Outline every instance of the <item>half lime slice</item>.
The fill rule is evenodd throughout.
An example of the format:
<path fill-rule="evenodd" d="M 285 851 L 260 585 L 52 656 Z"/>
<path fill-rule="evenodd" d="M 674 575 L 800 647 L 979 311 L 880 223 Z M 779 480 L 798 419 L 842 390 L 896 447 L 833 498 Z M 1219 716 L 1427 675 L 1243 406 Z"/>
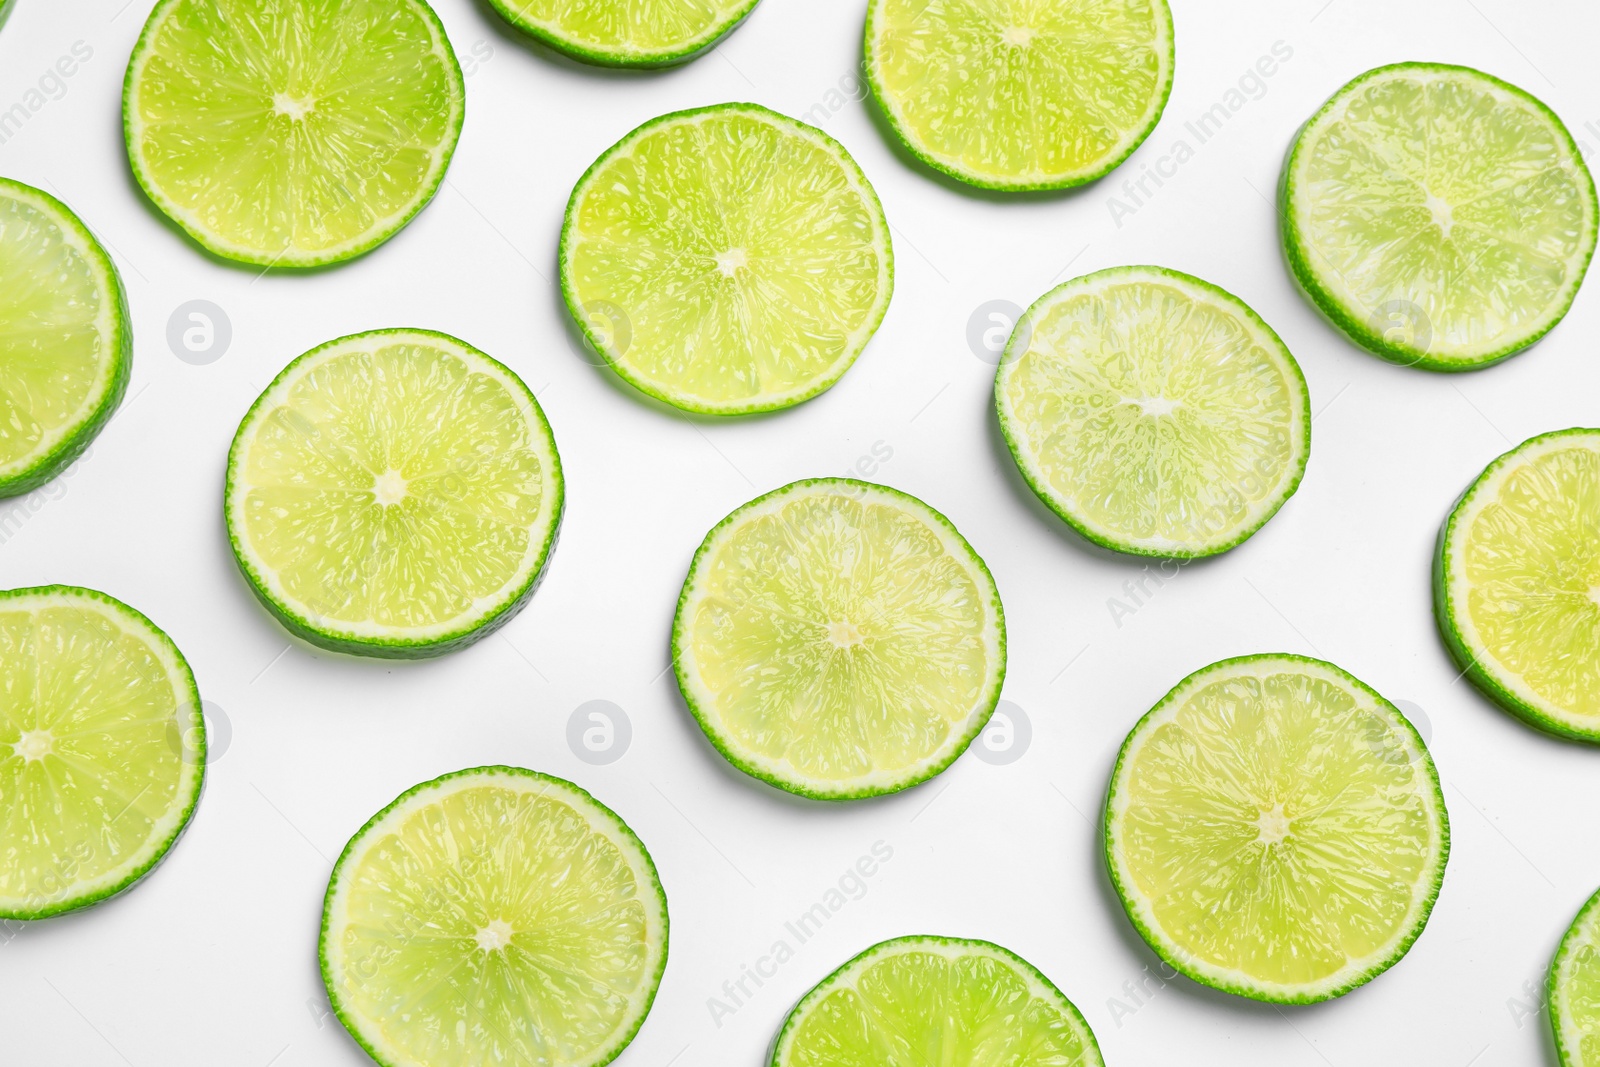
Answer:
<path fill-rule="evenodd" d="M 1080 185 L 1105 175 L 1130 156 L 1156 126 L 1171 91 L 1174 66 L 1173 21 L 1166 0 L 1081 0 L 1071 3 L 1014 3 L 1009 0 L 962 0 L 937 4 L 922 0 L 870 0 L 866 24 L 864 66 L 870 84 L 896 136 L 922 162 L 965 183 L 998 190 L 1057 189 Z"/>
<path fill-rule="evenodd" d="M 431 199 L 441 182 L 461 130 L 464 111 L 464 79 L 440 21 L 424 0 L 283 0 L 270 4 L 209 0 L 159 0 L 132 53 L 124 88 L 124 128 L 132 171 L 151 200 L 205 248 L 228 259 L 269 267 L 309 267 L 343 261 L 366 252 L 394 235 Z"/>
<path fill-rule="evenodd" d="M 758 0 L 653 0 L 649 3 L 620 0 L 490 0 L 495 8 L 510 22 L 554 48 L 584 62 L 613 67 L 660 67 L 685 62 L 708 50 L 733 29 L 752 11 Z"/>
<path fill-rule="evenodd" d="M 1005 670 L 1005 630 L 999 595 L 986 566 L 948 520 L 918 499 L 886 487 L 848 479 L 817 479 L 792 483 L 736 509 L 709 533 L 694 558 L 680 598 L 673 631 L 673 665 L 685 701 L 715 747 L 738 768 L 779 788 L 819 799 L 849 799 L 899 791 L 939 774 L 964 751 L 996 707 Z"/>
<path fill-rule="evenodd" d="M 396 329 L 354 335 L 326 343 L 294 360 L 260 396 L 242 421 L 229 454 L 224 508 L 234 555 L 256 595 L 291 632 L 326 649 L 381 657 L 407 658 L 443 654 L 477 641 L 511 619 L 532 595 L 554 542 L 563 508 L 563 476 L 554 440 L 534 395 L 512 371 L 461 340 L 426 330 Z"/>
<path fill-rule="evenodd" d="M 832 386 L 854 362 L 882 321 L 892 290 L 892 253 L 888 225 L 873 188 L 843 147 L 820 131 L 754 104 L 728 104 L 662 116 L 637 128 L 601 156 L 577 184 L 567 210 L 560 246 L 561 287 L 568 307 L 591 344 L 625 380 L 650 395 L 690 411 L 727 415 L 788 408 Z"/>
<path fill-rule="evenodd" d="M 1561 943 L 1551 967 L 1548 984 L 1549 1013 L 1561 1067 L 1600 1067 L 1600 893 L 1596 893 L 1580 911 Z"/>
<path fill-rule="evenodd" d="M 1134 926 L 1163 960 L 1196 981 L 1234 994 L 1277 1003 L 1309 1003 L 1344 995 L 1397 963 L 1421 933 L 1440 888 L 1448 852 L 1448 823 L 1438 776 L 1421 738 L 1395 707 L 1361 682 L 1329 663 L 1288 655 L 1257 655 L 1219 662 L 1190 675 L 1140 720 L 1123 745 L 1112 776 L 1105 812 L 1105 849 L 1112 880 Z"/>
<path fill-rule="evenodd" d="M 980 1065 L 1038 1067 L 1103 1067 L 1095 1037 L 1080 1012 L 1039 970 L 1009 951 L 990 942 L 933 936 L 911 936 L 880 943 L 843 965 L 809 992 L 790 1013 L 776 1041 L 771 1067 L 829 1067 L 918 1064 L 964 1067 Z"/>
<path fill-rule="evenodd" d="M 131 336 L 123 287 L 109 256 L 85 226 L 63 203 L 37 189 L 0 177 L 0 498 L 28 492 L 55 476 L 81 454 L 108 421 L 125 392 L 131 365 Z"/>
<path fill-rule="evenodd" d="M 457 1067 L 468 1064 L 538 1064 L 553 1067 L 600 1067 L 614 1059 L 632 1040 L 649 1012 L 665 966 L 668 936 L 667 904 L 653 863 L 643 844 L 617 815 L 570 782 L 518 768 L 484 767 L 449 774 L 410 789 L 370 820 L 349 842 L 334 869 L 325 900 L 319 956 L 331 1006 L 357 1042 L 383 1067 Z"/>
<path fill-rule="evenodd" d="M 1544 731 L 1600 744 L 1600 429 L 1572 429 L 1535 437 L 1495 460 L 1465 493 L 1442 528 L 1435 570 L 1435 608 L 1442 634 L 1456 662 L 1480 690 L 1508 710 Z"/>
<path fill-rule="evenodd" d="M 1258 531 L 1299 487 L 1310 450 L 1309 394 L 1301 370 L 1281 339 L 1241 300 L 1213 285 L 1177 271 L 1141 266 L 1108 269 L 1069 281 L 1038 300 L 1017 323 L 997 374 L 995 393 L 1000 427 L 1026 481 L 1047 505 L 1088 540 L 1122 552 L 1171 558 L 1207 556 L 1229 550 Z"/>
<path fill-rule="evenodd" d="M 0 592 L 0 802 L 0 919 L 38 919 L 84 907 L 123 891 L 150 871 L 168 852 L 192 816 L 202 788 L 206 747 L 200 699 L 189 666 L 169 638 L 143 615 L 107 595 L 82 588 L 51 586 Z"/>
<path fill-rule="evenodd" d="M 1370 70 L 1339 90 L 1308 122 L 1294 141 L 1285 166 L 1282 189 L 1283 239 L 1292 272 L 1317 306 L 1358 344 L 1389 361 L 1440 371 L 1470 370 L 1502 360 L 1534 343 L 1562 319 L 1578 291 L 1594 251 L 1599 220 L 1594 183 L 1572 136 L 1547 106 L 1517 87 L 1471 68 L 1425 63 L 1404 63 Z"/>

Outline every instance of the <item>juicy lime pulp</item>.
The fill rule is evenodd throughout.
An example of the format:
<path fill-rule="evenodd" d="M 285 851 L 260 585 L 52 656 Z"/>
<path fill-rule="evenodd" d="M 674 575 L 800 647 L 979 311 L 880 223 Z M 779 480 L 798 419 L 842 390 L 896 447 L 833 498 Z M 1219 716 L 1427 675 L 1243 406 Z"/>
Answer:
<path fill-rule="evenodd" d="M 889 488 L 847 479 L 817 479 L 793 483 L 741 506 L 711 531 L 695 555 L 678 604 L 673 633 L 673 664 L 685 701 L 714 745 L 738 768 L 784 790 L 820 799 L 848 799 L 897 791 L 931 778 L 953 762 L 987 721 L 997 703 L 1005 668 L 1004 618 L 997 590 L 987 568 L 948 520 L 919 500 Z"/>
<path fill-rule="evenodd" d="M 585 62 L 608 66 L 633 67 L 657 67 L 683 62 L 700 55 L 733 29 L 752 11 L 758 0 L 655 0 L 649 3 L 620 0 L 490 0 L 507 20 L 557 49 Z"/>
<path fill-rule="evenodd" d="M 236 558 L 257 595 L 292 632 L 326 648 L 376 656 L 411 657 L 449 652 L 485 636 L 514 615 L 531 595 L 553 545 L 562 512 L 563 478 L 554 440 L 533 394 L 512 371 L 462 341 L 429 330 L 384 330 L 337 339 L 302 355 L 281 372 L 245 416 L 230 451 L 224 512 Z"/>
<path fill-rule="evenodd" d="M 1015 1065 L 1062 1067 L 1101 1067 L 1103 1062 L 1093 1032 L 1073 1004 L 1037 969 L 1007 950 L 989 942 L 915 935 L 880 943 L 847 963 L 810 991 L 790 1014 L 777 1040 L 771 1067 L 836 1067 L 872 1064 Z"/>
<path fill-rule="evenodd" d="M 307 267 L 347 260 L 387 240 L 420 211 L 438 188 L 459 136 L 464 114 L 464 80 L 442 25 L 424 0 L 161 0 L 152 12 L 130 60 L 124 91 L 124 126 L 132 171 L 151 200 L 204 247 L 225 258 L 264 266 Z"/>
<path fill-rule="evenodd" d="M 545 1064 L 554 1067 L 599 1067 L 615 1058 L 636 1034 L 652 1004 L 667 959 L 667 903 L 653 864 L 642 843 L 617 815 L 572 783 L 519 768 L 485 767 L 450 774 L 410 789 L 366 824 L 347 845 L 332 874 L 325 902 L 319 955 L 330 1002 L 344 1025 L 368 1053 L 384 1067 L 455 1067 L 462 1064 Z"/>
<path fill-rule="evenodd" d="M 754 104 L 728 104 L 662 116 L 639 127 L 602 155 L 577 184 L 567 209 L 560 249 L 561 287 L 568 307 L 591 344 L 625 380 L 649 395 L 685 409 L 711 414 L 738 414 L 790 407 L 834 385 L 855 360 L 881 322 L 891 296 L 893 269 L 889 228 L 874 190 L 844 148 L 822 132 Z"/>
<path fill-rule="evenodd" d="M 108 254 L 67 206 L 40 190 L 0 177 L 0 497 L 27 492 L 51 478 L 80 455 L 109 418 L 126 390 L 131 360 L 131 337 L 122 285 Z"/>
<path fill-rule="evenodd" d="M 925 164 L 967 183 L 999 190 L 1060 189 L 1100 178 L 1124 161 L 1155 128 L 1171 91 L 1174 59 L 1172 15 L 1165 0 L 947 0 L 870 0 L 865 33 L 865 72 L 896 136 Z"/>
<path fill-rule="evenodd" d="M 1497 362 L 1534 343 L 1564 316 L 1583 279 L 1597 242 L 1595 186 L 1575 142 L 1557 117 L 1541 102 L 1514 86 L 1468 67 L 1407 63 L 1370 70 L 1339 90 L 1301 130 L 1286 161 L 1283 186 L 1283 238 L 1293 272 L 1317 306 L 1356 342 L 1385 359 L 1435 370 L 1466 370 Z"/>
<path fill-rule="evenodd" d="M 1577 739 L 1600 743 L 1600 429 L 1574 429 L 1535 437 L 1496 460 L 1465 493 L 1442 529 L 1435 575 L 1436 611 L 1443 636 L 1456 661 L 1481 690 L 1509 710 L 1542 729 Z"/>
<path fill-rule="evenodd" d="M 1158 267 L 1122 267 L 1075 278 L 1040 298 L 1017 323 L 997 375 L 995 393 L 999 424 L 1022 473 L 1037 495 L 1077 531 L 1098 544 L 1124 552 L 1165 557 L 1205 556 L 1231 549 L 1261 528 L 1299 487 L 1310 449 L 1309 393 L 1298 365 L 1278 336 L 1241 300 L 1197 278 Z"/>
<path fill-rule="evenodd" d="M 1105 848 L 1112 879 L 1134 926 L 1162 959 L 1198 982 L 1240 995 L 1281 1004 L 1330 1000 L 1364 984 L 1399 960 L 1421 932 L 1438 893 L 1448 853 L 1448 822 L 1436 771 L 1420 737 L 1393 706 L 1361 682 L 1331 664 L 1291 655 L 1264 655 L 1221 661 L 1186 678 L 1137 724 L 1122 748 L 1110 784 L 1105 817 Z"/>
<path fill-rule="evenodd" d="M 1549 1014 L 1562 1067 L 1600 1067 L 1600 893 L 1596 893 L 1580 911 L 1561 943 L 1551 967 L 1548 992 Z"/>
<path fill-rule="evenodd" d="M 192 815 L 202 787 L 206 747 L 200 699 L 190 669 L 170 639 L 141 614 L 104 594 L 81 588 L 54 586 L 0 592 L 0 777 L 0 918 L 37 919 L 80 908 L 122 891 L 147 873 L 170 849 Z"/>

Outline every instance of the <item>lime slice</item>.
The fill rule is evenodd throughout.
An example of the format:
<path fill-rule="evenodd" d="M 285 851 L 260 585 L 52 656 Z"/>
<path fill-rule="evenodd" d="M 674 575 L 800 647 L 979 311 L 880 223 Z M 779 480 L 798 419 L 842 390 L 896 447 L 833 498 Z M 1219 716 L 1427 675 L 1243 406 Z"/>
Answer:
<path fill-rule="evenodd" d="M 1561 1067 L 1600 1067 L 1600 893 L 1596 893 L 1580 911 L 1561 943 L 1551 967 L 1548 993 L 1549 1012 Z"/>
<path fill-rule="evenodd" d="M 206 749 L 200 699 L 189 666 L 168 637 L 140 613 L 104 594 L 81 588 L 51 586 L 0 592 L 0 802 L 0 919 L 38 919 L 90 905 L 123 891 L 151 870 L 167 853 L 189 821 L 201 793 Z"/>
<path fill-rule="evenodd" d="M 1012 191 L 1067 188 L 1101 178 L 1129 157 L 1156 126 L 1171 91 L 1174 63 L 1173 22 L 1166 0 L 1074 0 L 1068 3 L 1014 3 L 1009 0 L 870 0 L 866 25 L 864 66 L 870 84 L 896 136 L 922 162 L 961 181 L 986 188 Z"/>
<path fill-rule="evenodd" d="M 1504 359 L 1534 343 L 1562 319 L 1578 291 L 1596 246 L 1597 214 L 1595 185 L 1570 134 L 1548 107 L 1522 90 L 1472 68 L 1405 62 L 1368 71 L 1339 90 L 1301 130 L 1286 161 L 1282 191 L 1283 237 L 1292 271 L 1316 305 L 1358 344 L 1389 361 L 1441 371 L 1470 370 Z"/>
<path fill-rule="evenodd" d="M 1441 531 L 1435 574 L 1436 612 L 1444 639 L 1459 666 L 1488 697 L 1537 727 L 1562 736 L 1600 743 L 1600 429 L 1571 429 L 1533 438 L 1493 462 L 1460 499 Z"/>
<path fill-rule="evenodd" d="M 707 51 L 732 30 L 752 11 L 758 0 L 653 0 L 649 3 L 622 0 L 490 0 L 494 7 L 509 21 L 546 44 L 584 62 L 613 67 L 660 67 L 685 62 Z"/>
<path fill-rule="evenodd" d="M 1018 322 L 998 371 L 995 392 L 1000 427 L 1026 481 L 1050 508 L 1088 540 L 1122 552 L 1171 558 L 1207 556 L 1231 549 L 1259 530 L 1297 489 L 1308 461 L 1311 422 L 1307 386 L 1297 363 L 1279 337 L 1239 298 L 1194 277 L 1157 267 L 1121 267 L 1073 279 L 1039 299 Z"/>
<path fill-rule="evenodd" d="M 229 455 L 225 503 L 226 520 L 235 556 L 254 592 L 291 632 L 327 649 L 381 657 L 408 658 L 451 652 L 486 636 L 515 615 L 531 596 L 554 542 L 563 507 L 563 478 L 554 440 L 535 397 L 512 371 L 462 341 L 430 330 L 378 330 L 328 342 L 293 361 L 260 396 L 242 421 Z"/>
<path fill-rule="evenodd" d="M 1340 996 L 1378 976 L 1401 958 L 1423 929 L 1441 886 L 1449 845 L 1448 821 L 1436 771 L 1419 735 L 1389 701 L 1332 664 L 1290 655 L 1258 655 L 1223 661 L 1190 675 L 1139 721 L 1122 747 L 1110 784 L 1105 816 L 1105 850 L 1113 882 L 1133 924 L 1158 955 L 1194 981 L 1239 995 L 1276 1003 L 1308 1003 Z"/>
<path fill-rule="evenodd" d="M 1036 968 L 1004 948 L 985 941 L 915 935 L 883 942 L 849 961 L 811 990 L 790 1013 L 777 1039 L 771 1067 L 870 1067 L 921 1064 L 949 1067 L 1102 1067 L 1103 1061 L 1092 1031 L 1075 1006 Z"/>
<path fill-rule="evenodd" d="M 625 380 L 650 395 L 690 411 L 728 415 L 790 407 L 827 389 L 850 367 L 877 328 L 890 300 L 893 270 L 889 228 L 873 188 L 842 146 L 817 130 L 754 104 L 729 104 L 661 116 L 637 128 L 601 156 L 578 183 L 568 206 L 560 246 L 561 287 L 568 307 L 593 346 Z"/>
<path fill-rule="evenodd" d="M 485 767 L 456 772 L 411 788 L 369 821 L 349 842 L 333 871 L 324 906 L 319 955 L 331 1006 L 358 1043 L 383 1067 L 458 1067 L 469 1064 L 534 1064 L 552 1067 L 599 1067 L 615 1058 L 633 1039 L 649 1011 L 665 967 L 668 935 L 667 903 L 654 866 L 642 843 L 617 815 L 572 783 L 519 768 Z"/>
<path fill-rule="evenodd" d="M 0 177 L 0 498 L 27 492 L 48 481 L 79 456 L 108 421 L 125 392 L 131 364 L 131 336 L 123 287 L 108 254 L 67 206 L 40 190 Z"/>
<path fill-rule="evenodd" d="M 886 487 L 848 479 L 817 479 L 793 483 L 739 507 L 709 533 L 694 558 L 680 598 L 673 631 L 673 659 L 680 690 L 713 745 L 738 768 L 784 790 L 821 799 L 848 799 L 899 791 L 939 774 L 966 748 L 996 707 L 1005 670 L 1005 625 L 997 590 L 986 566 L 946 518 L 917 499 Z"/>
<path fill-rule="evenodd" d="M 366 252 L 394 235 L 431 199 L 441 182 L 461 130 L 464 105 L 463 76 L 440 21 L 423 0 L 282 0 L 268 5 L 242 0 L 159 0 L 132 53 L 124 88 L 124 128 L 132 171 L 151 200 L 205 248 L 225 258 L 263 266 L 308 267 L 343 261 Z"/>

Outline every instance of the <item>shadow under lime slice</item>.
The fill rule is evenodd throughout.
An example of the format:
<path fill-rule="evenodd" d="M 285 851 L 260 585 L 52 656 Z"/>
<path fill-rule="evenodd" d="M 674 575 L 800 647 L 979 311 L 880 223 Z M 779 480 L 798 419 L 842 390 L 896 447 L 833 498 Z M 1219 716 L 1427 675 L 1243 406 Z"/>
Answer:
<path fill-rule="evenodd" d="M 1005 669 L 1005 622 L 994 581 L 976 553 L 944 517 L 913 497 L 885 487 L 846 479 L 818 479 L 793 483 L 742 506 L 712 529 L 696 554 L 680 598 L 673 631 L 673 662 L 684 699 L 713 744 L 738 768 L 781 789 L 820 799 L 842 800 L 899 791 L 939 774 L 965 749 L 995 709 Z"/>
<path fill-rule="evenodd" d="M 643 844 L 616 814 L 569 781 L 503 765 L 461 771 L 413 787 L 370 820 L 349 842 L 334 869 L 325 900 L 318 956 L 331 1005 L 348 1032 L 383 1067 L 457 1067 L 468 1064 L 538 1064 L 553 1067 L 603 1067 L 633 1040 L 652 1005 L 667 960 L 668 907 L 653 863 Z"/>
<path fill-rule="evenodd" d="M 1015 954 L 990 942 L 931 936 L 911 936 L 880 943 L 845 964 L 809 992 L 791 1012 L 776 1041 L 771 1067 L 829 1067 L 904 1064 L 1103 1067 L 1095 1037 L 1080 1012 L 1041 972 Z"/>
<path fill-rule="evenodd" d="M 531 390 L 509 369 L 462 341 L 430 330 L 396 329 L 353 335 L 320 346 L 293 361 L 256 401 L 241 423 L 229 454 L 224 513 L 235 557 L 256 595 L 292 633 L 324 648 L 372 656 L 408 658 L 442 654 L 469 645 L 508 621 L 530 598 L 553 545 L 563 508 L 563 479 L 554 439 Z"/>
<path fill-rule="evenodd" d="M 1469 370 L 1502 360 L 1531 345 L 1562 319 L 1579 289 L 1596 246 L 1597 208 L 1594 183 L 1572 136 L 1547 106 L 1519 88 L 1471 68 L 1428 63 L 1403 63 L 1370 70 L 1340 89 L 1301 129 L 1286 160 L 1282 190 L 1283 240 L 1294 275 L 1315 304 L 1358 344 L 1387 360 L 1437 371 Z"/>
<path fill-rule="evenodd" d="M 1139 721 L 1123 745 L 1112 776 L 1105 811 L 1105 851 L 1113 883 L 1134 926 L 1161 958 L 1197 982 L 1246 997 L 1277 1003 L 1308 1003 L 1342 996 L 1396 964 L 1423 930 L 1440 888 L 1449 849 L 1448 821 L 1436 770 L 1421 738 L 1394 706 L 1340 668 L 1318 660 L 1274 653 L 1221 661 L 1188 676 Z"/>
<path fill-rule="evenodd" d="M 1435 571 L 1435 608 L 1441 632 L 1457 664 L 1485 695 L 1538 728 L 1571 738 L 1600 744 L 1600 429 L 1572 429 L 1534 437 L 1493 462 L 1460 499 L 1441 531 Z"/>
<path fill-rule="evenodd" d="M 1549 1014 L 1561 1067 L 1600 1067 L 1600 893 L 1596 893 L 1580 911 L 1562 941 L 1552 964 L 1548 981 Z"/>
<path fill-rule="evenodd" d="M 125 392 L 131 365 L 131 334 L 121 282 L 108 254 L 82 223 L 62 202 L 39 190 L 0 177 L 0 498 L 28 492 L 54 477 L 84 451 L 107 422 Z"/>
<path fill-rule="evenodd" d="M 660 67 L 688 61 L 707 51 L 751 12 L 757 0 L 628 0 L 490 0 L 494 7 L 510 22 L 554 48 L 584 62 L 615 67 Z"/>
<path fill-rule="evenodd" d="M 431 199 L 440 184 L 461 131 L 464 105 L 463 76 L 440 21 L 424 0 L 283 0 L 270 4 L 233 0 L 159 0 L 130 59 L 124 90 L 124 126 L 130 164 L 138 181 L 155 204 L 207 249 L 225 258 L 268 267 L 310 267 L 348 260 L 391 238 Z"/>
<path fill-rule="evenodd" d="M 189 821 L 201 792 L 206 748 L 200 700 L 189 667 L 169 638 L 140 613 L 104 594 L 76 587 L 52 586 L 0 592 L 0 802 L 0 919 L 38 919 L 94 904 L 131 886 L 165 856 Z"/>

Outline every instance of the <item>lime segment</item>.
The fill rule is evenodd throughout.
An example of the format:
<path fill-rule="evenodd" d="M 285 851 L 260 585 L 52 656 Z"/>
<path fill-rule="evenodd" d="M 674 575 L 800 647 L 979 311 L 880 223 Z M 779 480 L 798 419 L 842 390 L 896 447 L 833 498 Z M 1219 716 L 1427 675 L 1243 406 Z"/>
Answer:
<path fill-rule="evenodd" d="M 1376 977 L 1403 957 L 1426 923 L 1442 880 L 1449 842 L 1447 818 L 1436 772 L 1421 739 L 1392 704 L 1332 664 L 1286 655 L 1261 655 L 1219 662 L 1186 678 L 1137 724 L 1122 748 L 1112 778 L 1105 815 L 1105 848 L 1114 884 L 1134 925 L 1159 956 L 1197 982 L 1267 1002 L 1304 1003 L 1337 997 Z"/>
<path fill-rule="evenodd" d="M 572 783 L 513 767 L 485 767 L 454 773 L 412 788 L 368 822 L 348 844 L 332 873 L 324 908 L 319 957 L 331 1004 L 344 1025 L 373 1058 L 386 1067 L 456 1067 L 463 1064 L 539 1064 L 554 1067 L 601 1067 L 631 1042 L 651 1007 L 666 962 L 668 927 L 666 901 L 648 852 L 621 819 Z"/>
<path fill-rule="evenodd" d="M 506 19 L 553 47 L 583 61 L 606 66 L 633 67 L 659 67 L 690 60 L 711 47 L 749 14 L 758 0 L 652 0 L 646 4 L 634 0 L 490 0 Z"/>
<path fill-rule="evenodd" d="M 1581 910 L 1563 939 L 1552 965 L 1549 980 L 1549 1014 L 1562 1067 L 1600 1067 L 1600 893 L 1596 893 Z"/>

